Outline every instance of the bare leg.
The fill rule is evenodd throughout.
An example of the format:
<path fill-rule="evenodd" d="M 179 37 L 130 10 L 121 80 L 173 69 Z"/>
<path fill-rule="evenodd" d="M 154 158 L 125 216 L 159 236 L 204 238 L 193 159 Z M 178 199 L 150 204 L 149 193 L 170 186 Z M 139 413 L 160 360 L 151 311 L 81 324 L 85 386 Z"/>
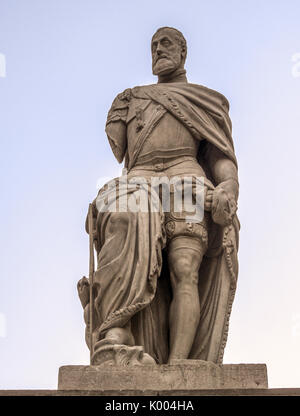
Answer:
<path fill-rule="evenodd" d="M 172 359 L 187 359 L 191 349 L 199 322 L 200 316 L 200 305 L 198 289 L 198 274 L 200 265 L 203 257 L 204 249 L 200 241 L 194 238 L 188 237 L 178 237 L 170 242 L 168 253 L 169 264 L 173 298 L 171 304 L 169 316 L 170 336 L 170 348 L 169 361 Z"/>

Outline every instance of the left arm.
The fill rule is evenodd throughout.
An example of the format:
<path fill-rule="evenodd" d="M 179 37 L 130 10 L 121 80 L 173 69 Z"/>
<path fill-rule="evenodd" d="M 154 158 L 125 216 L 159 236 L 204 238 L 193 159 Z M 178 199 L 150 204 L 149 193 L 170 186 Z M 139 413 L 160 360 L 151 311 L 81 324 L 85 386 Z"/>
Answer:
<path fill-rule="evenodd" d="M 231 223 L 237 209 L 237 203 L 239 192 L 238 174 L 236 164 L 214 146 L 210 145 L 211 147 L 207 153 L 207 162 L 210 167 L 212 174 L 217 185 L 214 191 L 208 191 L 206 198 L 206 207 L 211 210 L 213 221 L 223 226 Z"/>

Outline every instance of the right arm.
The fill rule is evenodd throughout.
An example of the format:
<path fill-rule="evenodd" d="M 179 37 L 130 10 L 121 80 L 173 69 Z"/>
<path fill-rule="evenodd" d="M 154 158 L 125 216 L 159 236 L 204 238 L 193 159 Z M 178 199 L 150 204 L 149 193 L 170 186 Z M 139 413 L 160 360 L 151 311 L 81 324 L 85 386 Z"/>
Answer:
<path fill-rule="evenodd" d="M 128 110 L 130 99 L 130 90 L 126 90 L 117 96 L 114 101 L 108 114 L 105 130 L 112 150 L 115 156 L 120 164 L 123 160 L 126 152 L 127 146 L 127 127 L 126 122 Z"/>

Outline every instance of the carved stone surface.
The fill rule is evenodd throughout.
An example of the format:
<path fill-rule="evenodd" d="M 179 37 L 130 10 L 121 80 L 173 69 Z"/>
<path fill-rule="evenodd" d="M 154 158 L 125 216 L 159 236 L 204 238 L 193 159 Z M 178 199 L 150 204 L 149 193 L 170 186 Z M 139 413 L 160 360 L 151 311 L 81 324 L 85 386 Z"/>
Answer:
<path fill-rule="evenodd" d="M 58 390 L 87 390 L 91 391 L 95 390 L 102 391 L 118 390 L 153 391 L 170 391 L 174 390 L 181 391 L 208 389 L 265 389 L 268 387 L 267 376 L 267 370 L 265 364 L 233 364 L 217 365 L 210 362 L 199 360 L 174 360 L 168 365 L 144 366 L 129 367 L 111 366 L 65 366 L 60 368 L 59 375 Z"/>
<path fill-rule="evenodd" d="M 187 51 L 187 43 L 182 33 L 173 28 L 166 27 L 156 30 L 151 42 L 152 72 L 158 76 L 158 84 L 127 88 L 115 98 L 107 117 L 106 133 L 113 152 L 119 163 L 124 161 L 125 173 L 102 188 L 90 207 L 86 227 L 90 237 L 90 279 L 84 278 L 78 282 L 78 292 L 83 307 L 86 326 L 86 341 L 91 353 L 91 364 L 133 361 L 162 364 L 170 363 L 174 359 L 198 359 L 221 364 L 228 333 L 228 324 L 236 288 L 238 269 L 237 259 L 239 223 L 236 213 L 239 188 L 236 160 L 231 132 L 228 100 L 221 94 L 204 86 L 188 83 L 184 67 Z M 164 199 L 164 193 L 158 185 L 161 180 L 168 182 L 169 206 Z M 97 253 L 97 265 L 94 271 L 94 248 Z"/>
<path fill-rule="evenodd" d="M 113 396 L 154 396 L 158 398 L 163 398 L 163 396 L 170 396 L 175 398 L 187 396 L 265 396 L 300 396 L 300 388 L 272 388 L 268 389 L 262 388 L 254 388 L 256 389 L 249 388 L 243 389 L 238 388 L 234 389 L 203 389 L 181 390 L 166 390 L 168 391 L 160 390 L 161 391 L 149 390 L 145 391 L 141 390 L 122 390 L 118 389 L 112 390 L 35 390 L 0 390 L 0 396 L 106 396 L 104 397 Z"/>
<path fill-rule="evenodd" d="M 125 367 L 129 366 L 146 365 L 144 366 L 152 365 L 156 365 L 155 360 L 151 356 L 144 352 L 142 346 L 134 346 L 130 347 L 125 345 L 104 345 L 97 350 L 92 358 L 92 362 L 94 366 L 107 365 L 117 365 Z"/>

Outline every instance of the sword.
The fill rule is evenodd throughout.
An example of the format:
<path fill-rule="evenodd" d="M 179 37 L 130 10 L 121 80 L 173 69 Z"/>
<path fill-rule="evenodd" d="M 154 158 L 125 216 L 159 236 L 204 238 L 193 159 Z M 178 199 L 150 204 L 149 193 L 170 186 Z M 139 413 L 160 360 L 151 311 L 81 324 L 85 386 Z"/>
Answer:
<path fill-rule="evenodd" d="M 89 204 L 88 215 L 88 222 L 89 244 L 89 288 L 90 308 L 89 312 L 90 318 L 90 363 L 92 366 L 93 344 L 93 294 L 94 272 L 94 240 L 93 217 L 93 209 L 92 204 Z"/>

